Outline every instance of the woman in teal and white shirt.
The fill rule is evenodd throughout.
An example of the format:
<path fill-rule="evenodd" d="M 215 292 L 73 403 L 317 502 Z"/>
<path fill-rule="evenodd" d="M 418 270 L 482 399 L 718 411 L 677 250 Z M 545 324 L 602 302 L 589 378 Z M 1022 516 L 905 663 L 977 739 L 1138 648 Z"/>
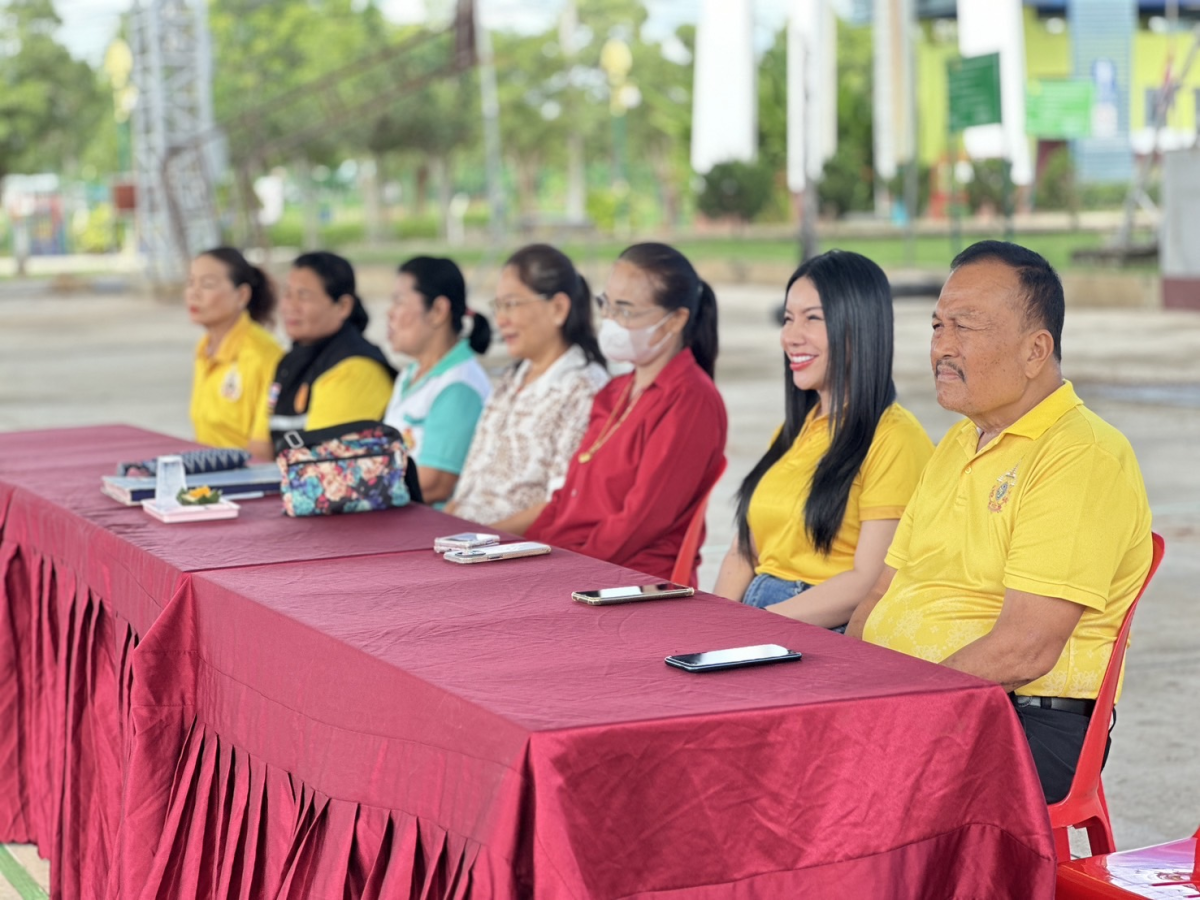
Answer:
<path fill-rule="evenodd" d="M 424 501 L 434 505 L 450 499 L 461 472 L 483 406 L 491 392 L 490 381 L 475 355 L 485 353 L 490 343 L 490 325 L 485 317 L 467 311 L 465 282 L 459 267 L 449 259 L 421 256 L 400 265 L 387 326 L 392 349 L 415 360 L 400 373 L 383 420 L 401 432 L 416 464 Z M 461 337 L 465 318 L 473 322 L 469 337 Z"/>

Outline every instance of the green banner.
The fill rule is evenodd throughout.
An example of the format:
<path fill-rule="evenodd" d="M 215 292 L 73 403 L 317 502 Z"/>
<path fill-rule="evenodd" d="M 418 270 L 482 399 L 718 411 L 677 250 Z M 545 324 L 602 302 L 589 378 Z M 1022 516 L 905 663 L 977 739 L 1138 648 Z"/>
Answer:
<path fill-rule="evenodd" d="M 949 90 L 949 127 L 951 132 L 959 132 L 970 127 L 1001 122 L 1000 56 L 998 52 L 972 57 L 961 57 L 947 61 L 947 70 Z"/>
<path fill-rule="evenodd" d="M 1029 82 L 1026 95 L 1026 131 L 1029 136 L 1049 139 L 1073 139 L 1089 137 L 1091 133 L 1094 86 L 1092 81 L 1083 79 L 1057 79 L 1053 80 L 1033 80 Z"/>

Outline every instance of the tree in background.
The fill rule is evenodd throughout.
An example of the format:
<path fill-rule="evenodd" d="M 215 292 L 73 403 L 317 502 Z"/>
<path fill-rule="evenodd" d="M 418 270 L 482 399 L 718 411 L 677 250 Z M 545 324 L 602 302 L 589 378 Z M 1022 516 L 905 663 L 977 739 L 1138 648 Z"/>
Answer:
<path fill-rule="evenodd" d="M 317 205 L 312 175 L 313 166 L 332 167 L 366 145 L 367 127 L 360 123 L 310 136 L 284 156 L 260 159 L 260 149 L 321 122 L 343 102 L 344 94 L 311 90 L 312 83 L 378 48 L 387 32 L 386 23 L 375 4 L 362 5 L 352 0 L 278 0 L 269 4 L 256 0 L 212 0 L 208 14 L 214 49 L 213 103 L 216 120 L 227 130 L 231 160 L 235 166 L 245 167 L 254 161 L 266 166 L 292 163 L 305 194 L 306 217 L 305 244 L 317 244 Z"/>
<path fill-rule="evenodd" d="M 540 176 L 548 167 L 560 168 L 564 162 L 567 129 L 586 126 L 588 109 L 567 108 L 567 89 L 572 79 L 572 70 L 564 70 L 563 53 L 556 36 L 549 31 L 532 34 L 524 34 L 500 31 L 494 35 L 493 40 L 498 79 L 501 145 L 515 176 L 518 210 L 523 217 L 532 217 L 537 211 Z"/>
<path fill-rule="evenodd" d="M 444 236 L 450 201 L 454 189 L 455 160 L 479 146 L 481 126 L 477 71 L 468 71 L 451 78 L 434 79 L 399 97 L 374 120 L 367 137 L 367 146 L 373 155 L 381 176 L 385 169 L 385 160 L 396 159 L 416 171 L 415 213 L 423 215 L 428 183 L 432 178 L 437 191 L 439 216 Z M 414 49 L 411 60 L 419 69 L 431 71 L 440 65 L 452 51 L 450 35 L 446 35 Z"/>
<path fill-rule="evenodd" d="M 640 92 L 642 102 L 627 113 L 632 158 L 646 160 L 652 168 L 665 222 L 670 227 L 678 227 L 681 218 L 683 197 L 688 191 L 693 172 L 690 163 L 690 147 L 695 28 L 687 26 L 677 30 L 674 40 L 683 59 L 668 59 L 663 46 L 638 40 L 632 45 L 633 57 L 632 77 Z"/>
<path fill-rule="evenodd" d="M 839 216 L 852 211 L 871 211 L 874 207 L 873 112 L 873 67 L 872 30 L 870 26 L 853 26 L 843 20 L 837 23 L 837 111 L 838 143 L 837 152 L 825 165 L 819 191 L 822 209 Z"/>
<path fill-rule="evenodd" d="M 775 172 L 763 162 L 749 163 L 734 161 L 715 165 L 704 178 L 704 187 L 698 199 L 698 207 L 705 215 L 715 219 L 731 217 L 742 223 L 751 221 L 762 211 L 769 199 L 774 186 Z"/>
<path fill-rule="evenodd" d="M 53 35 L 61 23 L 50 0 L 11 0 L 0 8 L 0 180 L 10 173 L 61 172 L 74 164 L 108 108 L 94 71 L 87 63 L 74 59 Z"/>

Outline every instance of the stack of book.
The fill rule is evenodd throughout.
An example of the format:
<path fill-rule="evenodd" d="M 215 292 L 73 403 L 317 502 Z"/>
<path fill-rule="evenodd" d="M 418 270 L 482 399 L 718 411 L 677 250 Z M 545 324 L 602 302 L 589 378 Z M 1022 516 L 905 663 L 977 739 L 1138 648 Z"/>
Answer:
<path fill-rule="evenodd" d="M 245 499 L 280 493 L 281 485 L 280 471 L 276 463 L 266 463 L 222 471 L 186 475 L 186 485 L 188 489 L 205 486 L 220 490 L 223 497 L 229 499 Z M 143 500 L 154 499 L 156 483 L 155 477 L 136 477 L 112 475 L 102 477 L 101 492 L 126 506 L 139 505 Z"/>

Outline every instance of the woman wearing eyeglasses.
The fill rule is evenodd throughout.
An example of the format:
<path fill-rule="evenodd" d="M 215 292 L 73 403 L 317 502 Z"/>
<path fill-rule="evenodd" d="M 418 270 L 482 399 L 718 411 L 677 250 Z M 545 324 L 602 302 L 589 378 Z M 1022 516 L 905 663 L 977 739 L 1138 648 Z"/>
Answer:
<path fill-rule="evenodd" d="M 516 364 L 505 372 L 485 406 L 452 501 L 446 510 L 463 518 L 522 535 L 564 481 L 568 465 L 586 429 L 593 398 L 609 379 L 592 324 L 591 292 L 587 283 L 564 254 L 549 245 L 533 244 L 515 252 L 501 270 L 493 307 L 497 329 Z"/>
<path fill-rule="evenodd" d="M 565 483 L 527 531 L 525 536 L 669 579 L 690 520 L 716 481 L 723 466 L 727 426 L 726 408 L 712 378 L 718 349 L 716 297 L 683 254 L 664 244 L 646 243 L 627 248 L 615 264 L 599 302 L 604 319 L 599 334 L 600 347 L 609 360 L 633 364 L 633 372 L 614 379 L 596 395 L 587 430 L 570 465 Z"/>
<path fill-rule="evenodd" d="M 465 281 L 459 267 L 449 259 L 418 256 L 399 266 L 388 322 L 388 339 L 393 350 L 415 360 L 399 374 L 383 420 L 400 431 L 415 462 L 424 502 L 436 505 L 450 499 L 459 477 L 483 406 L 491 391 L 490 380 L 475 355 L 485 353 L 490 343 L 490 326 L 486 318 L 467 310 Z M 472 322 L 469 337 L 463 337 L 464 318 Z"/>

